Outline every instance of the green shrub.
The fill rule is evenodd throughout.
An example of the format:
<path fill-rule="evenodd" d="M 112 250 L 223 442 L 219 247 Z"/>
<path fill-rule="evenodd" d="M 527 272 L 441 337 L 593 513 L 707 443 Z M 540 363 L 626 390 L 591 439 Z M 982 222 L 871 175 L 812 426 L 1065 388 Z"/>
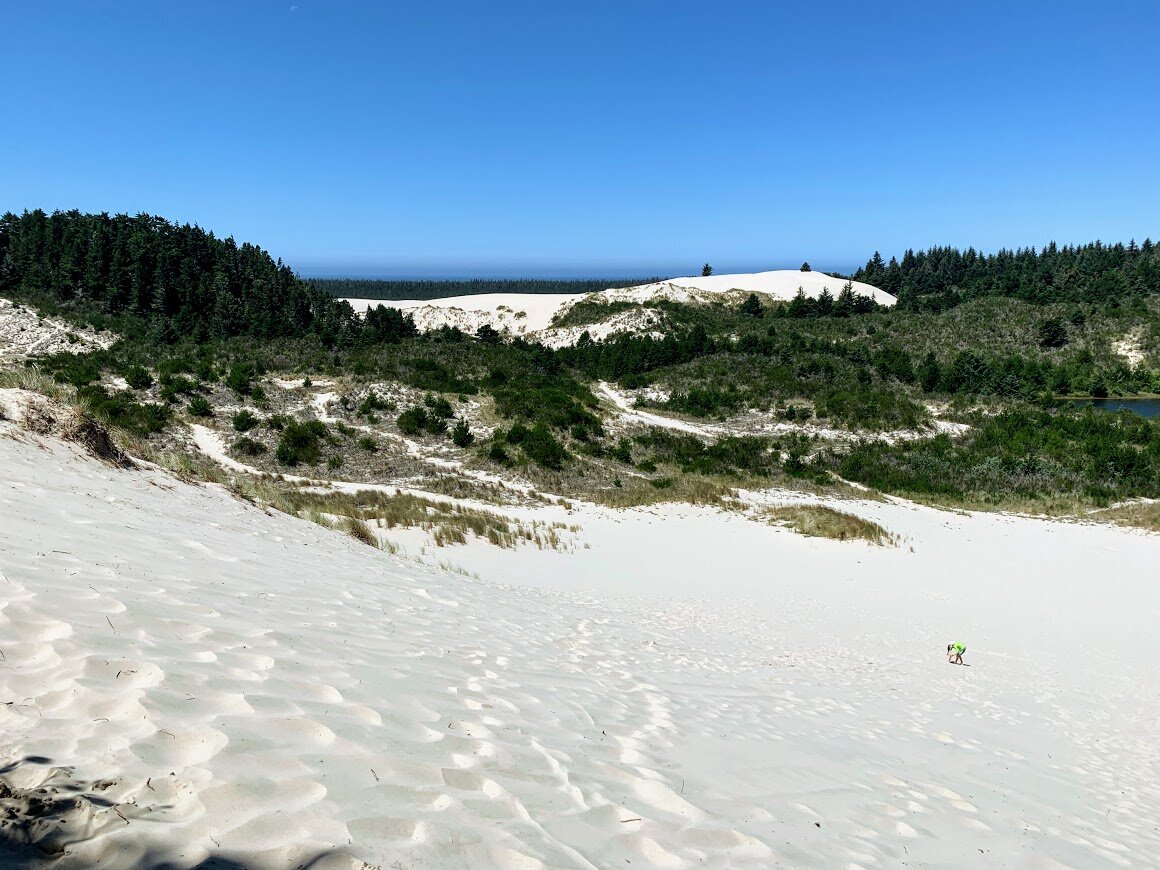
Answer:
<path fill-rule="evenodd" d="M 233 451 L 239 454 L 252 457 L 260 455 L 265 452 L 267 448 L 261 443 L 247 436 L 243 436 L 235 441 L 232 446 Z"/>
<path fill-rule="evenodd" d="M 397 407 L 393 403 L 380 397 L 371 389 L 363 400 L 358 409 L 357 414 L 360 416 L 369 417 L 373 416 L 375 411 L 391 411 Z"/>
<path fill-rule="evenodd" d="M 235 414 L 232 421 L 233 427 L 237 432 L 247 432 L 256 426 L 260 422 L 259 418 L 247 409 L 243 409 Z"/>
<path fill-rule="evenodd" d="M 202 418 L 209 418 L 214 415 L 214 411 L 208 400 L 201 396 L 195 396 L 190 401 L 188 405 L 188 411 L 192 416 Z"/>
<path fill-rule="evenodd" d="M 286 423 L 274 455 L 281 464 L 292 466 L 300 464 L 317 464 L 320 460 L 320 442 L 328 433 L 326 426 L 321 421 L 303 421 L 291 420 Z"/>
<path fill-rule="evenodd" d="M 370 452 L 377 452 L 379 445 L 376 439 L 368 435 L 364 435 L 358 439 L 357 446 L 361 449 Z"/>
<path fill-rule="evenodd" d="M 521 445 L 524 452 L 532 461 L 550 470 L 561 470 L 569 454 L 560 442 L 556 440 L 543 422 L 537 424 L 529 430 Z"/>
<path fill-rule="evenodd" d="M 95 414 L 106 419 L 113 425 L 137 435 L 143 437 L 162 431 L 171 420 L 172 412 L 168 406 L 156 403 L 138 403 L 133 400 L 130 394 L 122 392 L 110 394 L 99 385 L 78 387 L 78 397 L 86 402 Z"/>
<path fill-rule="evenodd" d="M 70 384 L 76 387 L 81 387 L 99 380 L 101 376 L 101 368 L 98 362 L 91 357 L 84 357 L 69 353 L 58 353 L 40 360 L 40 365 L 44 371 L 51 372 L 56 382 Z M 26 365 L 32 365 L 29 361 Z"/>
<path fill-rule="evenodd" d="M 405 435 L 413 437 L 426 433 L 437 436 L 446 434 L 446 422 L 442 419 L 421 406 L 412 406 L 399 415 L 396 422 L 401 432 Z"/>
<path fill-rule="evenodd" d="M 153 385 L 154 380 L 151 374 L 143 367 L 139 365 L 134 365 L 127 368 L 124 375 L 126 381 L 131 388 L 137 390 L 142 390 L 147 389 Z"/>
<path fill-rule="evenodd" d="M 631 465 L 632 463 L 631 441 L 627 438 L 621 437 L 613 447 L 608 450 L 608 454 L 613 458 L 620 462 Z"/>
<path fill-rule="evenodd" d="M 225 384 L 236 393 L 241 396 L 251 395 L 253 388 L 253 380 L 256 374 L 255 367 L 252 362 L 235 362 L 230 368 L 225 380 Z"/>
<path fill-rule="evenodd" d="M 467 448 L 473 443 L 475 439 L 465 419 L 460 418 L 456 423 L 452 430 L 452 440 L 455 445 L 462 448 Z"/>
<path fill-rule="evenodd" d="M 454 415 L 454 410 L 448 401 L 443 397 L 437 397 L 429 394 L 424 397 L 424 405 L 431 410 L 428 412 L 438 418 L 445 419 L 451 419 Z"/>
<path fill-rule="evenodd" d="M 187 395 L 195 393 L 199 388 L 199 384 L 195 381 L 180 375 L 162 374 L 159 381 L 161 388 L 161 397 L 168 402 L 173 402 L 181 395 Z"/>

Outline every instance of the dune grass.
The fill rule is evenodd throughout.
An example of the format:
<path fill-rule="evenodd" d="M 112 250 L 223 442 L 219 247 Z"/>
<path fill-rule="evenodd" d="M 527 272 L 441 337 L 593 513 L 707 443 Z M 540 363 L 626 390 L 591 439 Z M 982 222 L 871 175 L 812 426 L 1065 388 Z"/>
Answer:
<path fill-rule="evenodd" d="M 239 475 L 231 487 L 235 493 L 249 501 L 337 528 L 365 543 L 381 546 L 379 530 L 402 529 L 420 529 L 430 534 L 436 547 L 467 543 L 468 537 L 477 537 L 502 548 L 513 549 L 520 543 L 527 543 L 541 549 L 566 549 L 567 543 L 560 533 L 579 531 L 578 527 L 556 522 L 524 521 L 493 511 L 461 505 L 454 502 L 428 498 L 397 490 L 393 493 L 364 489 L 353 493 L 319 491 L 274 480 Z"/>
<path fill-rule="evenodd" d="M 722 481 L 700 475 L 688 474 L 678 474 L 673 476 L 651 480 L 632 476 L 616 487 L 593 489 L 582 493 L 581 497 L 609 507 L 626 508 L 676 502 L 697 505 L 706 505 L 726 507 L 737 497 L 735 488 Z"/>
<path fill-rule="evenodd" d="M 896 538 L 879 524 L 836 509 L 821 505 L 790 505 L 769 509 L 765 515 L 771 524 L 788 527 L 801 534 L 813 537 L 823 537 L 838 541 L 861 540 L 878 545 L 895 545 Z"/>
<path fill-rule="evenodd" d="M 1104 522 L 1110 522 L 1125 526 L 1142 529 L 1153 532 L 1160 532 L 1160 501 L 1129 503 L 1091 512 L 1086 518 Z"/>

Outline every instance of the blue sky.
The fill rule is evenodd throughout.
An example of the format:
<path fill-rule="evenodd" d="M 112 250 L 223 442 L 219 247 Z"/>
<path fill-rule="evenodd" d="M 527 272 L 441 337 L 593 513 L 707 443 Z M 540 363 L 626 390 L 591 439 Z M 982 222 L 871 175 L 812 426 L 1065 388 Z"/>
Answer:
<path fill-rule="evenodd" d="M 1160 236 L 1160 4 L 1153 2 L 727 2 L 660 0 L 420 3 L 240 0 L 184 3 L 31 0 L 0 7 L 0 49 L 7 83 L 0 101 L 0 211 L 33 208 L 154 213 L 259 244 L 306 274 L 423 275 L 526 274 L 687 274 L 708 260 L 721 272 L 798 265 L 849 269 L 879 249 L 885 256 L 938 243 L 981 248 Z"/>

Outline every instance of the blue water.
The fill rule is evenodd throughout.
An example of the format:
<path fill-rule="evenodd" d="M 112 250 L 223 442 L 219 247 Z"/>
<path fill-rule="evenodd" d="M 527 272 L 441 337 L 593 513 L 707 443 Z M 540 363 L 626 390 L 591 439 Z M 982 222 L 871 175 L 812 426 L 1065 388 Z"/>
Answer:
<path fill-rule="evenodd" d="M 1073 403 L 1080 406 L 1089 405 L 1098 409 L 1113 412 L 1124 410 L 1128 410 L 1147 418 L 1153 418 L 1160 417 L 1160 398 L 1108 398 L 1106 399 L 1071 399 Z"/>

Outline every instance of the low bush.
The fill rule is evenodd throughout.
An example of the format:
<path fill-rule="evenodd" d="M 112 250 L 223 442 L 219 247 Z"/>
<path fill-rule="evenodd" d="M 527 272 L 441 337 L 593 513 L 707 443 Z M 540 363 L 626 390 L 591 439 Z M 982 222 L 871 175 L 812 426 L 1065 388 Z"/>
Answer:
<path fill-rule="evenodd" d="M 237 432 L 246 432 L 257 426 L 260 421 L 259 418 L 247 409 L 243 410 L 235 414 L 232 421 L 233 427 Z"/>
<path fill-rule="evenodd" d="M 453 427 L 451 435 L 453 443 L 457 446 L 463 448 L 469 447 L 475 440 L 474 435 L 471 431 L 467 422 L 465 419 L 460 418 Z"/>
<path fill-rule="evenodd" d="M 529 459 L 545 468 L 552 470 L 561 470 L 569 454 L 562 444 L 556 440 L 546 425 L 541 422 L 532 427 L 520 446 Z"/>
<path fill-rule="evenodd" d="M 213 417 L 214 413 L 213 409 L 208 400 L 201 396 L 195 396 L 190 401 L 188 405 L 188 411 L 192 416 L 202 418 L 208 418 Z"/>
<path fill-rule="evenodd" d="M 422 406 L 412 406 L 399 415 L 396 422 L 401 432 L 405 435 L 415 437 L 425 433 L 435 436 L 441 436 L 446 434 L 447 425 L 445 421 Z"/>
<path fill-rule="evenodd" d="M 267 449 L 265 445 L 247 436 L 236 439 L 232 446 L 232 450 L 236 453 L 251 457 L 260 455 L 266 452 Z"/>
<path fill-rule="evenodd" d="M 124 375 L 126 382 L 132 389 L 139 390 L 147 389 L 153 385 L 154 380 L 151 374 L 143 367 L 139 365 L 133 365 L 126 369 Z"/>
<path fill-rule="evenodd" d="M 168 406 L 153 402 L 141 403 L 135 402 L 130 394 L 122 392 L 110 394 L 100 386 L 93 385 L 79 388 L 77 394 L 94 414 L 107 420 L 113 425 L 139 436 L 144 437 L 164 430 L 172 418 L 172 412 Z"/>
<path fill-rule="evenodd" d="M 317 464 L 320 460 L 320 442 L 328 433 L 326 426 L 319 421 L 301 421 L 291 420 L 284 426 L 275 454 L 277 461 L 283 465 L 294 466 L 301 464 Z"/>

